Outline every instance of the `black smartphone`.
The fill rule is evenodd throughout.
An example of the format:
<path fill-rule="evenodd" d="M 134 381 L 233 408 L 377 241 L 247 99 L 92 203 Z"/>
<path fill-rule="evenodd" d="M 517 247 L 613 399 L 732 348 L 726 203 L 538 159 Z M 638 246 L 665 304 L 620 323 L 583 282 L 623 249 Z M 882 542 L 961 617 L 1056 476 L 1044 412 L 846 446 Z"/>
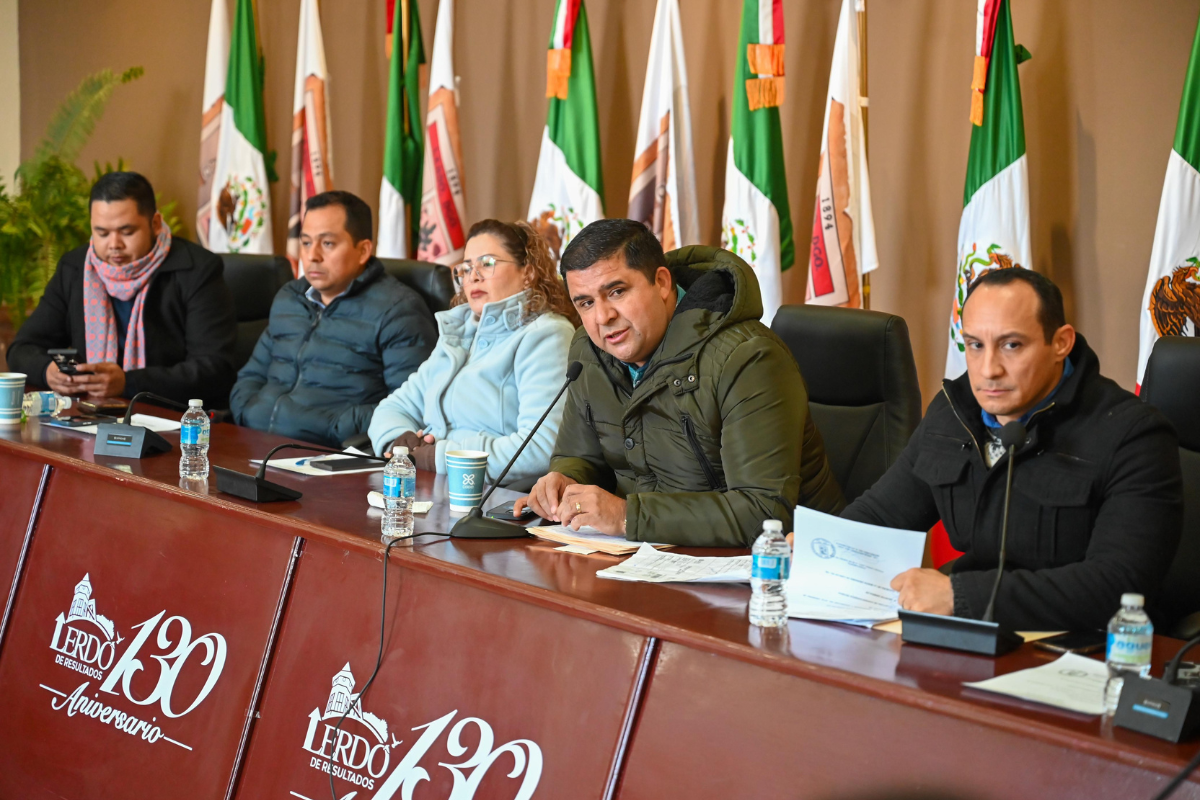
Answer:
<path fill-rule="evenodd" d="M 47 354 L 51 356 L 62 374 L 69 375 L 75 375 L 77 371 L 78 361 L 77 362 L 78 351 L 74 348 L 59 348 L 55 349 L 48 349 Z"/>
<path fill-rule="evenodd" d="M 515 501 L 510 501 L 494 507 L 485 512 L 485 516 L 499 520 L 510 521 L 524 521 L 532 518 L 536 516 L 535 512 L 527 506 L 521 516 L 515 516 L 513 512 L 514 510 Z"/>
<path fill-rule="evenodd" d="M 1106 631 L 1097 631 L 1069 632 L 1050 637 L 1033 642 L 1034 647 L 1053 652 L 1064 653 L 1089 654 L 1104 651 L 1107 639 Z"/>
<path fill-rule="evenodd" d="M 323 459 L 315 459 L 308 462 L 308 466 L 316 469 L 334 472 L 361 470 L 381 466 L 386 463 L 379 460 L 360 457 L 353 458 Z"/>

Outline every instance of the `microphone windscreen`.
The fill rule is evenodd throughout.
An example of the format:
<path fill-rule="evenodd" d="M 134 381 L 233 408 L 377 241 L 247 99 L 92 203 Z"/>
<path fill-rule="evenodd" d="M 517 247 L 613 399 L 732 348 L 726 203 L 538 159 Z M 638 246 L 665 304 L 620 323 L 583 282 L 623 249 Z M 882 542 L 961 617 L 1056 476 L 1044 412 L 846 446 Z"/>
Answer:
<path fill-rule="evenodd" d="M 582 363 L 578 361 L 574 361 L 569 365 L 566 376 L 567 382 L 572 382 L 578 378 L 582 371 L 583 367 Z"/>
<path fill-rule="evenodd" d="M 1018 447 L 1025 441 L 1027 433 L 1026 428 L 1023 424 L 1015 420 L 1004 425 L 1000 430 L 999 435 L 999 439 L 1002 445 L 1006 450 L 1012 447 Z"/>

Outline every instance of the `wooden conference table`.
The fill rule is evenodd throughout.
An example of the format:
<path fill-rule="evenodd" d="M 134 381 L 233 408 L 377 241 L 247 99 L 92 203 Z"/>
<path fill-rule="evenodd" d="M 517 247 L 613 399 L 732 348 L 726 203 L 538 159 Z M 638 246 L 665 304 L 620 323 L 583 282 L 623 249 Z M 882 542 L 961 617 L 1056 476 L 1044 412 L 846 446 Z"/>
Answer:
<path fill-rule="evenodd" d="M 300 501 L 257 505 L 216 493 L 212 486 L 180 487 L 177 451 L 136 461 L 92 456 L 93 437 L 30 422 L 0 435 L 0 798 L 329 798 L 328 770 L 334 770 L 338 798 L 832 798 L 895 790 L 974 798 L 1150 798 L 1195 754 L 1200 744 L 1174 745 L 1083 717 L 967 689 L 961 685 L 1050 660 L 1030 645 L 997 660 L 903 644 L 891 633 L 792 620 L 786 640 L 764 640 L 747 624 L 748 587 L 632 584 L 595 577 L 613 558 L 565 554 L 535 540 L 459 541 L 430 535 L 391 550 L 382 664 L 360 712 L 336 729 L 341 714 L 374 670 L 379 644 L 383 571 L 378 512 L 368 510 L 364 494 L 381 483 L 379 473 L 307 478 L 273 470 L 271 478 L 304 491 Z M 281 438 L 219 424 L 212 431 L 211 463 L 243 471 Z M 443 533 L 450 524 L 442 480 L 421 472 L 417 498 L 435 501 L 417 530 Z M 1181 643 L 1159 637 L 1154 652 L 1156 674 Z M 1192 778 L 1175 797 L 1200 799 L 1200 779 Z"/>

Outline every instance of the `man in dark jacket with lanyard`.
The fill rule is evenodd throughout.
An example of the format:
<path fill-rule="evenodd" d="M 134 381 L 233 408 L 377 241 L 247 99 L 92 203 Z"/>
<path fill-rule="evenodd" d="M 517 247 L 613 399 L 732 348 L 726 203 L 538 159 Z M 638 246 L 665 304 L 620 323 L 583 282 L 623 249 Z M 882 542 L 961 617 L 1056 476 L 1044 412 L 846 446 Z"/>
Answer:
<path fill-rule="evenodd" d="M 960 556 L 947 575 L 932 569 L 912 569 L 893 580 L 903 608 L 978 619 L 983 615 L 996 576 L 1008 459 L 996 436 L 1001 425 L 1017 419 L 1027 427 L 1027 439 L 1017 449 L 1008 529 L 1006 571 L 995 606 L 996 621 L 1010 630 L 1085 630 L 1102 628 L 1117 610 L 1122 592 L 1143 593 L 1151 603 L 1176 551 L 1182 524 L 1182 488 L 1176 436 L 1163 416 L 1100 373 L 1096 355 L 1065 320 L 1061 294 L 1049 279 L 1023 268 L 990 270 L 972 284 L 962 313 L 968 373 L 946 382 L 899 459 L 877 483 L 843 512 L 845 518 L 896 528 L 926 530 L 940 519 Z"/>
<path fill-rule="evenodd" d="M 355 435 L 367 431 L 375 406 L 391 391 L 401 386 L 429 355 L 438 337 L 433 315 L 417 293 L 387 274 L 373 253 L 371 208 L 349 192 L 329 191 L 308 199 L 301 232 L 301 259 L 306 275 L 283 286 L 273 302 L 269 322 L 248 362 L 240 372 L 231 396 L 231 411 L 238 424 L 313 443 L 334 446 Z"/>
<path fill-rule="evenodd" d="M 223 279 L 223 263 L 216 255 L 171 233 L 156 208 L 154 190 L 142 174 L 115 171 L 99 178 L 90 192 L 91 243 L 64 254 L 33 315 L 22 326 L 8 352 L 8 368 L 26 374 L 28 382 L 67 395 L 130 398 L 140 391 L 150 391 L 184 403 L 200 397 L 207 406 L 224 407 L 236 374 L 233 353 L 236 336 L 236 320 L 232 296 Z M 46 350 L 73 347 L 81 364 L 75 375 L 62 374 Z"/>
<path fill-rule="evenodd" d="M 592 223 L 575 236 L 561 256 L 568 294 L 583 319 L 568 357 L 585 365 L 580 378 L 570 387 L 548 475 L 538 481 L 526 501 L 540 516 L 577 528 L 584 525 L 632 540 L 699 546 L 750 546 L 767 519 L 790 521 L 797 503 L 834 514 L 845 502 L 830 469 L 821 437 L 808 413 L 807 391 L 794 359 L 784 343 L 759 320 L 763 308 L 753 269 L 734 254 L 712 247 L 686 247 L 665 255 L 657 238 L 639 221 L 612 219 Z"/>

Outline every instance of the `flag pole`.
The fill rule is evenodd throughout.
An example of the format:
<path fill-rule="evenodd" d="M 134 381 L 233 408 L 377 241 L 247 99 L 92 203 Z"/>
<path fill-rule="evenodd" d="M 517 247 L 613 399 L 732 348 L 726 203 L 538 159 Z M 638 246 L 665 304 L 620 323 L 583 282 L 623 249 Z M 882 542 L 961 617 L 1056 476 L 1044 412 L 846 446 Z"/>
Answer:
<path fill-rule="evenodd" d="M 864 153 L 869 161 L 868 115 L 869 109 L 867 39 L 867 0 L 858 0 L 862 10 L 857 11 L 857 16 L 859 40 L 858 54 L 859 58 L 859 94 L 861 99 L 860 106 L 863 129 L 863 141 Z M 863 277 L 862 296 L 863 308 L 868 310 L 872 307 L 870 301 L 871 296 L 870 273 L 865 273 Z"/>

